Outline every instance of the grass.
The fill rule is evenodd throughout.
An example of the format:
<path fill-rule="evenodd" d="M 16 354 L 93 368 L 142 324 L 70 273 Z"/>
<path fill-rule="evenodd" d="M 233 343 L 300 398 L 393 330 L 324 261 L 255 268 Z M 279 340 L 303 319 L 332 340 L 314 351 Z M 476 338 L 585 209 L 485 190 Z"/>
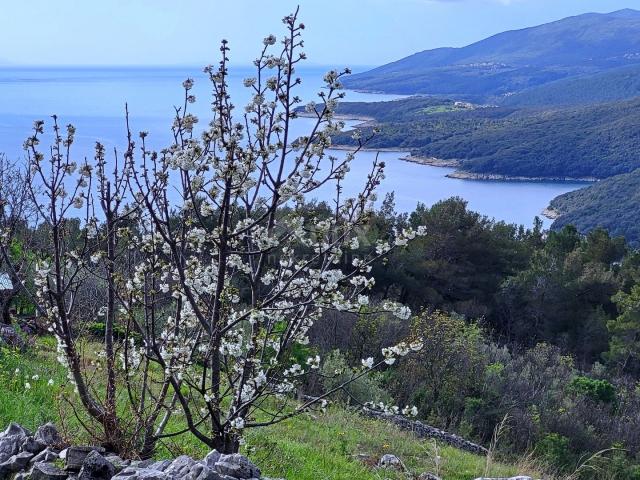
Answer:
<path fill-rule="evenodd" d="M 243 449 L 262 470 L 265 475 L 286 478 L 290 480 L 351 479 L 367 480 L 412 478 L 425 471 L 435 473 L 445 480 L 466 480 L 488 474 L 493 477 L 506 477 L 518 474 L 536 474 L 511 465 L 492 461 L 488 473 L 486 459 L 448 446 L 439 445 L 432 441 L 421 439 L 386 423 L 367 418 L 334 406 L 325 413 L 309 414 L 266 428 L 248 431 Z M 66 372 L 55 360 L 55 348 L 50 339 L 40 339 L 36 347 L 30 353 L 22 354 L 0 348 L 0 422 L 0 428 L 14 420 L 31 430 L 48 421 L 64 425 L 71 431 L 79 432 L 62 397 L 72 395 L 72 389 L 63 386 L 66 380 Z M 173 456 L 185 453 L 197 458 L 207 454 L 207 448 L 189 435 L 185 434 L 161 445 L 157 457 Z M 375 469 L 376 462 L 384 453 L 392 453 L 400 458 L 410 474 Z M 180 418 L 175 417 L 175 427 L 179 428 Z M 28 382 L 31 388 L 24 388 Z M 51 378 L 53 385 L 47 384 Z"/>

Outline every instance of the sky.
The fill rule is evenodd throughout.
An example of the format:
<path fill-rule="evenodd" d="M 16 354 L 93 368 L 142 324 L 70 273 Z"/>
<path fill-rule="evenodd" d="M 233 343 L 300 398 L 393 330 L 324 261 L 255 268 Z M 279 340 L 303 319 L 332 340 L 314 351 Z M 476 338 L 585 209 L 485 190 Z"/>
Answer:
<path fill-rule="evenodd" d="M 245 65 L 251 63 L 261 47 L 261 40 L 270 33 L 280 35 L 285 32 L 280 19 L 300 5 L 300 18 L 305 24 L 305 50 L 309 59 L 307 64 L 329 65 L 333 67 L 381 65 L 422 50 L 445 46 L 463 46 L 499 32 L 531 26 L 587 12 L 608 12 L 624 8 L 640 8 L 640 0 L 297 0 L 0 0 L 0 63 L 20 65 L 204 65 L 217 62 L 219 41 L 224 38 L 230 42 L 232 63 Z"/>

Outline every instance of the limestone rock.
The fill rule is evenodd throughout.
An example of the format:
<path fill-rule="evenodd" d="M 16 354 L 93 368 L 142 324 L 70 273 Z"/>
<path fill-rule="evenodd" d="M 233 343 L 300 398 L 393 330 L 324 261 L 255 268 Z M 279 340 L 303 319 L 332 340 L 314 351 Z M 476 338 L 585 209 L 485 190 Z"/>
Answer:
<path fill-rule="evenodd" d="M 382 468 L 392 469 L 399 470 L 403 470 L 403 465 L 399 458 L 392 454 L 385 454 L 379 459 L 378 466 Z"/>
<path fill-rule="evenodd" d="M 221 455 L 218 451 L 214 449 L 206 455 L 203 461 L 205 465 L 211 469 L 215 469 L 215 463 L 220 459 Z"/>
<path fill-rule="evenodd" d="M 245 479 L 260 478 L 261 474 L 260 470 L 247 458 L 239 454 L 230 454 L 221 456 L 215 464 L 215 470 L 222 475 L 226 475 L 240 479 Z"/>
<path fill-rule="evenodd" d="M 142 467 L 146 467 L 153 470 L 156 470 L 164 472 L 172 463 L 172 461 L 170 460 L 161 460 L 159 461 L 154 461 L 156 462 L 150 461 L 152 462 L 147 465 L 139 465 Z"/>
<path fill-rule="evenodd" d="M 189 473 L 185 478 L 185 480 L 225 480 L 230 477 L 225 476 L 227 475 L 222 475 L 210 468 L 203 463 L 196 463 L 191 469 Z"/>
<path fill-rule="evenodd" d="M 26 348 L 26 343 L 22 336 L 16 330 L 13 326 L 9 325 L 0 324 L 0 345 L 4 344 L 18 349 L 23 350 Z"/>
<path fill-rule="evenodd" d="M 418 476 L 417 480 L 442 480 L 438 476 L 429 472 L 424 472 Z"/>
<path fill-rule="evenodd" d="M 87 454 L 79 474 L 79 480 L 110 480 L 115 474 L 115 468 L 113 464 L 107 460 L 101 454 L 94 450 Z"/>
<path fill-rule="evenodd" d="M 128 460 L 124 460 L 120 457 L 114 454 L 110 454 L 105 456 L 105 459 L 111 463 L 114 467 L 116 472 L 117 473 L 121 471 L 125 468 L 129 466 L 131 462 Z"/>
<path fill-rule="evenodd" d="M 20 472 L 22 470 L 26 467 L 31 459 L 34 455 L 28 452 L 20 452 L 10 457 L 6 460 L 0 464 L 0 479 L 8 478 L 11 474 Z"/>
<path fill-rule="evenodd" d="M 57 467 L 53 463 L 39 462 L 35 463 L 30 476 L 30 480 L 66 480 L 68 476 L 67 473 Z"/>
<path fill-rule="evenodd" d="M 142 468 L 128 467 L 118 474 L 111 479 L 114 480 L 173 480 L 173 478 L 160 471 L 147 468 Z"/>
<path fill-rule="evenodd" d="M 30 453 L 37 454 L 44 450 L 48 446 L 35 439 L 33 436 L 26 437 L 21 446 L 21 451 L 26 451 Z"/>
<path fill-rule="evenodd" d="M 5 461 L 20 451 L 20 448 L 25 440 L 30 434 L 26 429 L 15 423 L 11 423 L 7 429 L 4 432 L 0 433 L 0 463 Z"/>
<path fill-rule="evenodd" d="M 51 448 L 47 446 L 47 448 L 36 455 L 31 459 L 30 463 L 43 462 L 52 462 L 59 458 L 59 454 Z"/>
<path fill-rule="evenodd" d="M 96 451 L 101 454 L 105 453 L 105 449 L 101 447 L 87 446 L 73 446 L 66 449 L 65 458 L 66 462 L 65 469 L 69 471 L 78 471 L 81 469 L 86 458 L 92 451 Z"/>
<path fill-rule="evenodd" d="M 182 478 L 186 477 L 189 473 L 191 469 L 196 463 L 190 456 L 183 455 L 176 458 L 164 471 L 169 477 Z"/>
<path fill-rule="evenodd" d="M 38 428 L 35 434 L 34 439 L 38 442 L 46 446 L 57 446 L 61 445 L 63 440 L 55 426 L 51 423 L 48 423 Z"/>
<path fill-rule="evenodd" d="M 239 454 L 221 454 L 214 449 L 204 459 L 197 461 L 184 454 L 172 460 L 155 460 L 133 461 L 125 460 L 113 453 L 106 454 L 104 448 L 92 446 L 71 446 L 58 453 L 58 447 L 64 442 L 53 424 L 44 425 L 33 435 L 18 424 L 12 423 L 4 432 L 0 433 L 0 480 L 74 480 L 261 480 L 261 471 L 246 457 Z M 59 459 L 65 460 L 64 471 L 54 463 Z"/>

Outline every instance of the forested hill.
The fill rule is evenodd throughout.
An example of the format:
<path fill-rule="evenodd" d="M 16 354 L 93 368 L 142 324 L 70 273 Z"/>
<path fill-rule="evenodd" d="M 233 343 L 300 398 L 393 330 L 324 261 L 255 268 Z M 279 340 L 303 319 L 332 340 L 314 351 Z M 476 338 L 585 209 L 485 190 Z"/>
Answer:
<path fill-rule="evenodd" d="M 617 101 L 640 96 L 640 65 L 632 65 L 594 74 L 564 79 L 527 89 L 500 99 L 499 104 L 504 106 L 527 107 L 537 107 L 564 106 Z"/>
<path fill-rule="evenodd" d="M 404 100 L 369 104 L 355 103 L 340 105 L 339 114 L 375 117 L 382 131 L 374 137 L 368 146 L 411 150 L 414 155 L 459 160 L 462 170 L 479 174 L 538 177 L 589 177 L 604 178 L 632 171 L 640 167 L 640 158 L 635 154 L 640 138 L 640 99 L 611 103 L 550 110 L 520 110 L 509 107 L 476 108 L 427 97 L 413 97 Z M 335 143 L 352 144 L 349 134 L 335 138 Z M 366 127 L 364 134 L 370 133 L 371 127 Z"/>
<path fill-rule="evenodd" d="M 551 207 L 562 215 L 553 223 L 553 229 L 558 230 L 567 225 L 573 225 L 581 231 L 590 231 L 599 227 L 605 228 L 614 236 L 621 235 L 625 236 L 628 242 L 636 247 L 640 247 L 640 223 L 637 216 L 640 211 L 640 168 L 630 173 L 616 176 L 602 181 L 587 188 L 567 193 L 558 197 L 551 202 Z"/>
<path fill-rule="evenodd" d="M 351 77 L 345 81 L 346 88 L 404 94 L 439 94 L 464 96 L 497 97 L 564 78 L 600 72 L 622 66 L 640 63 L 640 12 L 628 9 L 606 14 L 585 14 L 534 27 L 501 33 L 462 48 L 441 48 L 420 52 L 397 61 Z"/>

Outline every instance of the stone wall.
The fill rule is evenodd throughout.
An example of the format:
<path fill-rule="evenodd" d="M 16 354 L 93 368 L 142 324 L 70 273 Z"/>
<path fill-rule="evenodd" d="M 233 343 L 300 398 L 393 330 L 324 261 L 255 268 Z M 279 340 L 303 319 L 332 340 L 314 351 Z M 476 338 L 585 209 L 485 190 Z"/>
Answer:
<path fill-rule="evenodd" d="M 415 421 L 399 415 L 386 414 L 378 411 L 367 409 L 363 409 L 363 414 L 370 417 L 387 421 L 395 425 L 404 430 L 411 431 L 417 436 L 421 438 L 432 438 L 455 447 L 475 454 L 484 455 L 488 453 L 486 448 L 482 446 L 469 441 L 455 434 L 450 433 L 425 424 L 419 421 Z"/>

